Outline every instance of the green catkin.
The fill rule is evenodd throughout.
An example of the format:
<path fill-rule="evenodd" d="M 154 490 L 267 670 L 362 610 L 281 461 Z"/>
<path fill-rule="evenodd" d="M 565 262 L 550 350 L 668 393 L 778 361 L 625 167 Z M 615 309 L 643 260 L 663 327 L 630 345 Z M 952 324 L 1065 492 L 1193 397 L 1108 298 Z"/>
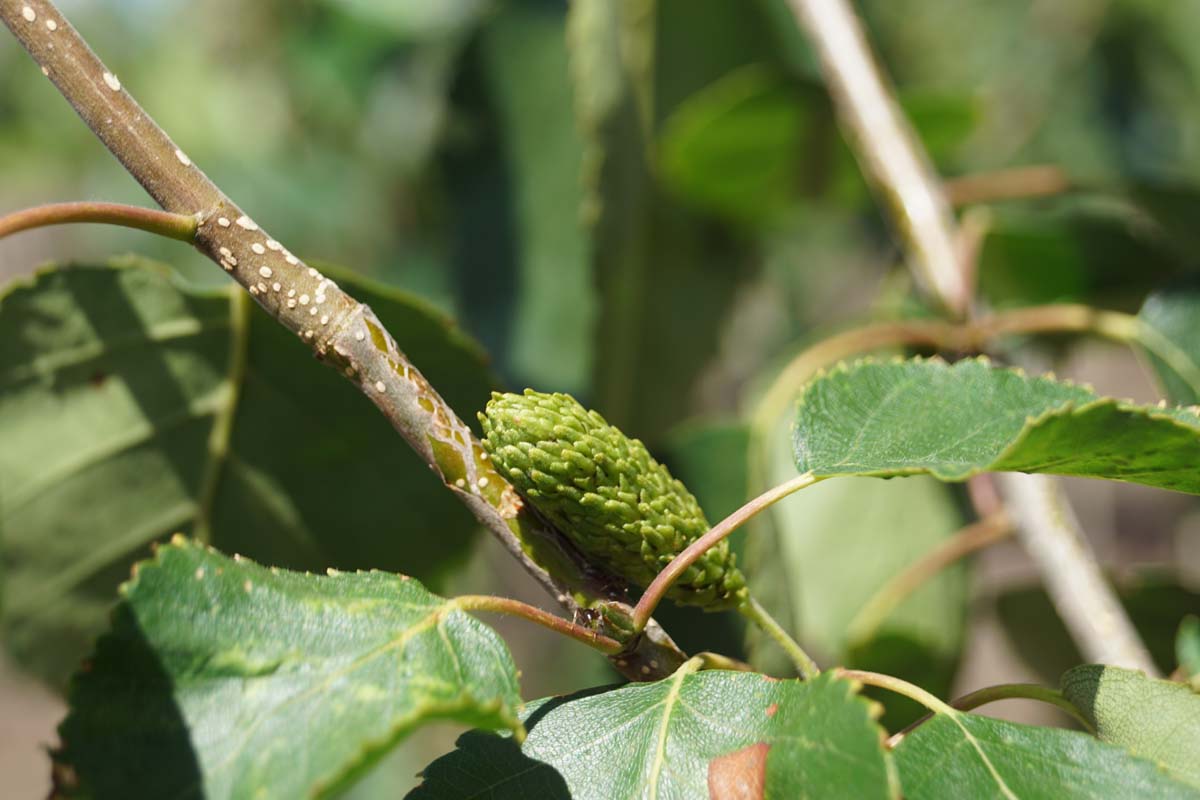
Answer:
<path fill-rule="evenodd" d="M 648 453 L 641 441 L 632 439 L 566 394 L 544 394 L 527 389 L 523 395 L 494 393 L 481 420 L 485 434 L 483 444 L 500 473 L 508 478 L 520 494 L 576 545 L 589 559 L 636 586 L 645 587 L 672 559 L 710 528 L 695 497 Z M 740 606 L 747 597 L 745 582 L 726 541 L 720 541 L 684 572 L 666 596 L 678 603 L 717 611 Z"/>

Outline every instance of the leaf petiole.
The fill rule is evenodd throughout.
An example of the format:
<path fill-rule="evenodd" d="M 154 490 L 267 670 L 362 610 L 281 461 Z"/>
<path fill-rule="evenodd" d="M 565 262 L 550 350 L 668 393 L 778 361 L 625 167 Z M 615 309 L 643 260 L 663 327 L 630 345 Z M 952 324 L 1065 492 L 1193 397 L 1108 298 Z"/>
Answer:
<path fill-rule="evenodd" d="M 804 473 L 765 492 L 747 503 L 719 523 L 677 555 L 652 581 L 639 600 L 633 612 L 634 631 L 640 631 L 644 628 L 657 606 L 677 579 L 705 552 L 759 513 L 785 497 L 811 485 L 821 480 L 810 473 Z"/>
<path fill-rule="evenodd" d="M 1055 706 L 1069 715 L 1091 733 L 1096 732 L 1094 727 L 1068 699 L 1058 690 L 1034 684 L 1004 684 L 982 688 L 963 696 L 952 702 L 951 706 L 959 710 L 968 711 L 996 701 L 1008 699 L 1022 699 L 1035 700 Z"/>
<path fill-rule="evenodd" d="M 576 640 L 608 655 L 616 655 L 626 647 L 621 642 L 601 634 L 592 629 L 567 620 L 536 607 L 510 598 L 484 595 L 466 595 L 453 598 L 450 602 L 455 608 L 464 611 L 484 611 L 519 617 Z"/>
<path fill-rule="evenodd" d="M 737 609 L 749 620 L 755 624 L 787 653 L 804 679 L 811 680 L 821 673 L 815 662 L 772 616 L 753 597 Z"/>
<path fill-rule="evenodd" d="M 41 227 L 75 223 L 98 223 L 137 229 L 180 241 L 193 242 L 199 223 L 195 216 L 114 203 L 82 201 L 43 205 L 17 211 L 0 217 L 0 240 L 12 234 Z"/>

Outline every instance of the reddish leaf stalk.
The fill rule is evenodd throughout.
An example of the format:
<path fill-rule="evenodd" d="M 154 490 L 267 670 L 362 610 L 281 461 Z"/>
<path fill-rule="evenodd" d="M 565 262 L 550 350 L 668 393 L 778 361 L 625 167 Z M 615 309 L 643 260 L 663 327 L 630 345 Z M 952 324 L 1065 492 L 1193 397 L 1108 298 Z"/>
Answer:
<path fill-rule="evenodd" d="M 93 223 L 114 225 L 141 230 L 185 242 L 190 242 L 194 239 L 199 221 L 192 216 L 114 203 L 82 201 L 44 205 L 22 210 L 0 217 L 0 239 L 12 234 L 41 227 L 74 223 Z"/>

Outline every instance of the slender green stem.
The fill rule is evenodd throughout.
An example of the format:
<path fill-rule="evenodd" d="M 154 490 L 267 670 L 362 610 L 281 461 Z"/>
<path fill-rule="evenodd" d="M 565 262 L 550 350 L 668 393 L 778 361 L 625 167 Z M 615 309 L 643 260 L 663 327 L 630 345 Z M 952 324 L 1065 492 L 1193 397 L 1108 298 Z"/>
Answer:
<path fill-rule="evenodd" d="M 522 618 L 574 639 L 608 655 L 616 655 L 624 649 L 623 644 L 611 638 L 602 635 L 591 629 L 572 622 L 538 608 L 510 598 L 482 595 L 464 595 L 452 599 L 453 606 L 465 611 L 482 611 L 498 613 Z"/>
<path fill-rule="evenodd" d="M 190 242 L 194 240 L 198 227 L 198 219 L 194 216 L 113 203 L 82 201 L 43 205 L 14 212 L 0 217 L 0 239 L 12 234 L 41 227 L 74 223 L 94 223 L 121 226 L 145 231 L 176 240 Z"/>
<path fill-rule="evenodd" d="M 863 684 L 878 687 L 908 697 L 933 712 L 954 715 L 958 713 L 955 709 L 938 698 L 920 687 L 896 677 L 873 672 L 841 668 L 837 668 L 834 673 L 839 677 L 857 681 Z"/>
<path fill-rule="evenodd" d="M 869 640 L 891 613 L 910 595 L 935 575 L 964 557 L 1009 537 L 1013 531 L 1004 514 L 998 514 L 976 522 L 959 530 L 888 581 L 863 605 L 847 627 L 847 639 L 852 642 Z"/>
<path fill-rule="evenodd" d="M 738 610 L 778 644 L 787 653 L 802 676 L 808 681 L 821 674 L 819 668 L 815 662 L 757 600 L 750 598 Z"/>
<path fill-rule="evenodd" d="M 1008 699 L 1023 699 L 1034 700 L 1056 706 L 1079 722 L 1087 730 L 1095 734 L 1094 727 L 1071 702 L 1066 699 L 1060 691 L 1034 684 L 1005 684 L 982 688 L 961 697 L 951 703 L 952 708 L 968 711 L 996 701 Z"/>
<path fill-rule="evenodd" d="M 710 670 L 714 669 L 719 670 L 750 672 L 757 671 L 751 665 L 736 659 L 717 653 L 709 651 L 704 651 L 696 654 L 696 658 L 702 659 L 703 665 L 703 669 Z"/>
<path fill-rule="evenodd" d="M 756 515 L 777 501 L 820 480 L 809 473 L 804 473 L 768 491 L 748 502 L 694 542 L 678 555 L 658 574 L 645 591 L 634 609 L 633 616 L 634 629 L 641 632 L 657 606 L 674 583 L 686 570 L 708 550 Z"/>

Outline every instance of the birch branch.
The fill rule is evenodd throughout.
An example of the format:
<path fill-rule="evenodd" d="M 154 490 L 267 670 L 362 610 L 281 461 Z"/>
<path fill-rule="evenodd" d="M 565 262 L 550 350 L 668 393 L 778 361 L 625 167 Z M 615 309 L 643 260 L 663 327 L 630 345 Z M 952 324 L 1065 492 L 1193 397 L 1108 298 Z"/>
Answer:
<path fill-rule="evenodd" d="M 1141 670 L 1151 677 L 1157 677 L 1159 673 L 1149 653 L 1103 575 L 1073 510 L 1065 501 L 1060 482 L 1047 476 L 1003 473 L 998 476 L 1017 535 L 1039 569 L 1045 587 L 1055 607 L 1087 661 Z"/>
<path fill-rule="evenodd" d="M 789 0 L 794 16 L 815 47 L 839 119 L 865 176 L 881 197 L 911 257 L 913 273 L 924 290 L 956 316 L 965 315 L 971 294 L 957 260 L 952 212 L 932 163 L 898 104 L 873 55 L 849 0 Z"/>
<path fill-rule="evenodd" d="M 473 434 L 409 360 L 369 307 L 355 300 L 317 270 L 304 264 L 230 200 L 147 114 L 50 0 L 0 0 L 0 18 L 92 131 L 166 212 L 194 217 L 197 228 L 191 244 L 226 271 L 269 314 L 365 393 L 422 459 L 523 566 L 572 616 L 584 612 L 577 591 L 588 600 L 618 597 L 619 588 L 593 570 L 563 538 L 525 506 L 510 484 L 496 472 Z M 633 649 L 612 660 L 630 679 L 654 679 L 670 675 L 686 658 L 656 624 L 629 646 Z M 620 617 L 625 610 L 614 600 L 609 608 Z"/>
<path fill-rule="evenodd" d="M 808 34 L 817 51 L 835 105 L 863 171 L 876 186 L 911 252 L 910 265 L 919 281 L 952 313 L 965 314 L 970 306 L 968 271 L 956 260 L 956 226 L 944 188 L 924 148 L 903 115 L 874 57 L 849 0 L 788 0 L 798 23 Z M 1085 656 L 1141 668 L 1153 676 L 1155 669 L 1122 606 L 1105 580 L 1068 503 L 1051 477 L 1006 473 L 1007 509 L 1023 544 L 1040 571 L 1060 616 Z"/>

